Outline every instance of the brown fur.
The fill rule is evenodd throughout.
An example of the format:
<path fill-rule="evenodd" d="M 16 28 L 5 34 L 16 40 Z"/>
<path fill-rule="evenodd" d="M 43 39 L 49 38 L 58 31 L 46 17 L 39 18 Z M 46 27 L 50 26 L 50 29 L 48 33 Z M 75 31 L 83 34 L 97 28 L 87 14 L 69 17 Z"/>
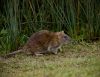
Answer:
<path fill-rule="evenodd" d="M 41 31 L 34 33 L 29 39 L 22 49 L 11 53 L 9 54 L 8 55 L 8 56 L 21 52 L 29 53 L 37 55 L 43 53 L 50 53 L 48 52 L 52 53 L 57 54 L 58 49 L 66 42 L 68 42 L 70 40 L 69 36 L 66 35 L 63 31 L 59 32 L 51 32 L 47 30 L 41 30 Z"/>

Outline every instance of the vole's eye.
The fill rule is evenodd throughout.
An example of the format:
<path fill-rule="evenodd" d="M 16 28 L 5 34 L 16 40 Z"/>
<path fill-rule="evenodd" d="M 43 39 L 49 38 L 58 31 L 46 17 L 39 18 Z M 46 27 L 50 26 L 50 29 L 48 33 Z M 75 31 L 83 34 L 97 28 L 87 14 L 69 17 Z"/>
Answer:
<path fill-rule="evenodd" d="M 67 36 L 62 37 L 65 39 L 67 39 Z"/>

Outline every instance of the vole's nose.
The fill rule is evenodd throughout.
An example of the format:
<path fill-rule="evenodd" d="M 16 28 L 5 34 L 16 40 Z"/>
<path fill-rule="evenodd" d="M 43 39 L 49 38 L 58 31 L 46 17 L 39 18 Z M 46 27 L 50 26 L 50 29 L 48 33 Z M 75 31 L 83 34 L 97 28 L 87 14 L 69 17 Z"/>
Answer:
<path fill-rule="evenodd" d="M 64 38 L 66 43 L 67 44 L 72 42 L 71 36 L 70 38 L 67 34 Z"/>
<path fill-rule="evenodd" d="M 68 41 L 71 42 L 72 40 L 72 38 L 68 36 Z"/>

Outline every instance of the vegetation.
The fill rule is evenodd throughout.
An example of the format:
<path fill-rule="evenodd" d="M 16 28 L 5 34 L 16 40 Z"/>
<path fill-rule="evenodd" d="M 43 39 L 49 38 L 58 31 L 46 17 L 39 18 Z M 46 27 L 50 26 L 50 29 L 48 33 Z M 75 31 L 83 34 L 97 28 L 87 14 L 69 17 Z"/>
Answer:
<path fill-rule="evenodd" d="M 0 41 L 0 48 L 1 54 L 18 49 L 19 47 L 23 46 L 23 45 L 31 34 L 42 29 L 47 29 L 53 31 L 57 31 L 64 30 L 68 35 L 74 39 L 79 40 L 88 40 L 88 41 L 92 40 L 96 40 L 100 38 L 100 0 L 40 0 L 42 1 L 38 0 L 1 0 L 0 3 Z"/>

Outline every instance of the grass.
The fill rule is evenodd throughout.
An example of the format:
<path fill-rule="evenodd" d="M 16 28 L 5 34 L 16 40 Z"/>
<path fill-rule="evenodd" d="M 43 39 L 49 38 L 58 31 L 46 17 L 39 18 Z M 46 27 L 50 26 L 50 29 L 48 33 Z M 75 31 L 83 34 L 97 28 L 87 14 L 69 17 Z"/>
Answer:
<path fill-rule="evenodd" d="M 14 57 L 12 57 L 6 60 L 0 62 L 0 77 L 99 77 L 100 75 L 100 42 L 96 43 L 82 43 L 74 45 L 68 45 L 63 46 L 62 51 L 57 54 L 59 55 L 51 55 L 35 56 L 27 56 L 23 54 L 17 55 Z"/>

